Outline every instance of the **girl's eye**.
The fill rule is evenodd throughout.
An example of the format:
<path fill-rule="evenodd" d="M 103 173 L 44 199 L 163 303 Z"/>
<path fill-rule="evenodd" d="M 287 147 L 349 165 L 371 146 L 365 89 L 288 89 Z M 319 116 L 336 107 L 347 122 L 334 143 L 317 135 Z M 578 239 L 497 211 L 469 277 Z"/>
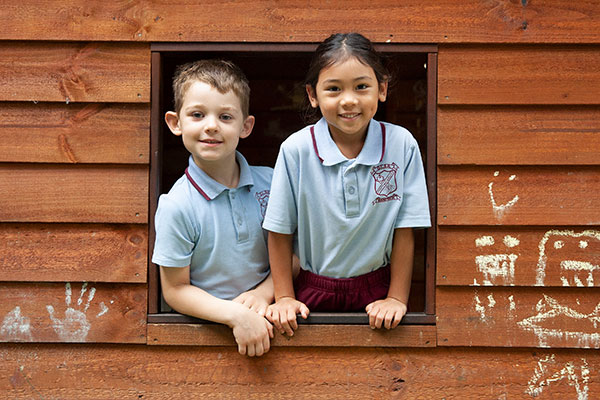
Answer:
<path fill-rule="evenodd" d="M 335 86 L 333 86 L 325 88 L 326 91 L 331 92 L 336 92 L 340 90 L 340 88 Z"/>
<path fill-rule="evenodd" d="M 358 86 L 357 84 L 357 89 L 360 90 L 364 90 L 368 88 L 369 86 L 366 84 L 359 84 Z"/>

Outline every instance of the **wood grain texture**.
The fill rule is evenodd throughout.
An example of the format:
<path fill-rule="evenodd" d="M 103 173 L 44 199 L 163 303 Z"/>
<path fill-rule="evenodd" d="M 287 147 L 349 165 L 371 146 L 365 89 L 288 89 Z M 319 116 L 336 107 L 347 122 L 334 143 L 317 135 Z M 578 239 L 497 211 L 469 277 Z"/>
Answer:
<path fill-rule="evenodd" d="M 600 159 L 600 107 L 509 107 L 505 106 L 485 107 L 460 107 L 440 107 L 437 111 L 438 132 L 437 130 L 438 164 L 521 165 L 599 165 Z"/>
<path fill-rule="evenodd" d="M 600 54 L 596 47 L 576 46 L 569 47 L 563 46 L 440 46 L 438 58 L 438 101 L 439 105 L 450 104 L 584 104 L 596 105 L 600 103 L 600 99 L 596 94 L 600 92 L 600 72 L 596 66 L 600 63 Z"/>
<path fill-rule="evenodd" d="M 373 0 L 366 7 L 364 2 L 356 0 L 323 2 L 292 0 L 273 2 L 265 0 L 239 1 L 227 4 L 227 25 L 219 22 L 223 17 L 223 3 L 215 0 L 198 3 L 183 3 L 175 1 L 147 2 L 113 2 L 73 0 L 41 4 L 33 0 L 25 0 L 5 6 L 0 13 L 0 39 L 36 40 L 43 38 L 50 40 L 222 41 L 228 42 L 253 41 L 320 41 L 332 32 L 361 31 L 376 41 L 417 42 L 425 43 L 448 42 L 539 42 L 599 43 L 600 6 L 594 1 L 571 2 L 562 0 L 548 0 L 542 3 L 503 0 L 486 2 L 471 0 L 458 3 L 450 0 L 404 1 L 400 3 L 390 0 Z"/>
<path fill-rule="evenodd" d="M 95 342 L 118 343 L 146 343 L 146 285 L 79 283 L 67 283 L 0 283 L 0 314 L 3 320 L 0 330 L 0 342 Z"/>
<path fill-rule="evenodd" d="M 546 347 L 557 348 L 600 348 L 600 334 L 597 327 L 600 310 L 600 288 L 558 288 L 452 287 L 439 287 L 436 294 L 438 346 Z"/>
<path fill-rule="evenodd" d="M 147 223 L 148 195 L 148 166 L 102 166 L 80 165 L 76 166 L 39 164 L 0 164 L 0 221 L 7 222 L 93 222 L 116 223 Z"/>
<path fill-rule="evenodd" d="M 0 274 L 2 281 L 51 282 L 77 281 L 142 283 L 146 281 L 148 242 L 148 229 L 146 225 L 61 224 L 22 224 L 6 223 L 0 225 Z"/>
<path fill-rule="evenodd" d="M 437 239 L 437 285 L 478 286 L 544 286 L 595 287 L 600 286 L 600 227 L 439 227 Z"/>
<path fill-rule="evenodd" d="M 400 326 L 392 330 L 372 330 L 368 325 L 301 325 L 292 338 L 277 333 L 270 346 L 319 347 L 432 347 L 436 345 L 436 337 L 435 326 Z M 186 345 L 209 346 L 237 346 L 235 342 L 230 328 L 224 325 L 216 324 L 148 324 L 148 345 Z"/>
<path fill-rule="evenodd" d="M 351 351 L 344 348 L 274 348 L 262 358 L 241 357 L 233 347 L 158 346 L 13 344 L 0 345 L 0 373 L 5 379 L 0 380 L 0 390 L 10 399 L 164 399 L 187 398 L 236 399 L 443 399 L 582 399 L 581 394 L 586 392 L 589 400 L 600 395 L 600 355 L 597 351 L 569 350 L 484 349 L 454 348 L 419 349 L 387 348 L 358 348 Z"/>
<path fill-rule="evenodd" d="M 443 225 L 533 225 L 600 225 L 600 200 L 595 189 L 600 187 L 600 168 L 579 166 L 531 167 L 463 167 L 438 167 L 438 224 Z"/>
<path fill-rule="evenodd" d="M 139 43 L 57 42 L 0 42 L 0 52 L 3 56 L 0 60 L 0 101 L 52 101 L 69 103 L 74 102 L 117 102 L 146 103 L 150 101 L 150 54 L 148 45 Z M 47 15 L 48 10 L 36 15 L 36 19 L 43 20 L 40 15 Z M 34 39 L 46 36 L 42 34 Z"/>
<path fill-rule="evenodd" d="M 90 104 L 38 103 L 4 103 L 0 108 L 0 162 L 93 163 L 136 164 L 149 162 L 149 145 L 150 110 L 148 105 L 126 104 L 112 104 L 94 103 Z"/>

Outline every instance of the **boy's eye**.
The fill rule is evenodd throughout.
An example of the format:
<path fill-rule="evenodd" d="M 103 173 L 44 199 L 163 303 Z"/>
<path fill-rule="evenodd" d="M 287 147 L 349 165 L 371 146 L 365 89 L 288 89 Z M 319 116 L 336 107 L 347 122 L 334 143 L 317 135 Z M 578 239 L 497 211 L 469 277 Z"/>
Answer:
<path fill-rule="evenodd" d="M 232 119 L 233 118 L 232 116 L 227 114 L 223 114 L 222 116 L 221 114 L 221 119 L 227 121 Z"/>
<path fill-rule="evenodd" d="M 199 112 L 194 112 L 191 114 L 193 118 L 201 118 L 203 117 L 203 113 Z"/>

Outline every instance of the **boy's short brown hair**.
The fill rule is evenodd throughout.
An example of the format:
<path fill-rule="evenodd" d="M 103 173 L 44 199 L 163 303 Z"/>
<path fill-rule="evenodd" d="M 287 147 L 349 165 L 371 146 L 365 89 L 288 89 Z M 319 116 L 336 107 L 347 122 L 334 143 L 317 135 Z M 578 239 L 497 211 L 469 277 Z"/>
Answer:
<path fill-rule="evenodd" d="M 210 60 L 201 60 L 185 64 L 178 67 L 175 73 L 173 82 L 174 104 L 176 113 L 179 114 L 182 106 L 185 94 L 194 81 L 199 81 L 208 84 L 223 94 L 229 91 L 233 91 L 240 101 L 242 114 L 246 118 L 249 114 L 249 104 L 250 90 L 248 81 L 242 70 L 230 61 L 208 59 Z"/>

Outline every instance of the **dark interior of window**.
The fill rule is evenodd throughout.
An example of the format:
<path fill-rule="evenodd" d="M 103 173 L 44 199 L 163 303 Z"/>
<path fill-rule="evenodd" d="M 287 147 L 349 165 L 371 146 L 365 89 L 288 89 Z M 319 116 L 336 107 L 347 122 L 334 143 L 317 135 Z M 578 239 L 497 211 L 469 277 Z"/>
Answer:
<path fill-rule="evenodd" d="M 172 77 L 178 65 L 199 59 L 216 58 L 232 60 L 247 74 L 251 88 L 250 113 L 256 117 L 256 123 L 251 137 L 241 140 L 238 148 L 252 165 L 274 166 L 281 141 L 307 124 L 305 118 L 306 96 L 303 81 L 314 45 L 192 45 L 188 46 L 161 44 L 152 46 L 153 92 L 152 105 L 152 143 L 150 212 L 154 215 L 159 194 L 167 192 L 185 170 L 189 154 L 184 147 L 180 138 L 171 134 L 163 119 L 165 112 L 173 109 Z M 435 180 L 435 141 L 434 108 L 427 106 L 435 101 L 431 85 L 435 85 L 435 75 L 429 70 L 433 67 L 430 48 L 404 46 L 397 48 L 383 46 L 380 50 L 386 57 L 392 78 L 387 101 L 379 106 L 375 119 L 400 125 L 410 130 L 419 143 L 426 169 L 431 198 Z M 416 244 L 413 277 L 407 316 L 402 323 L 434 323 L 433 306 L 434 252 L 429 248 L 435 239 L 432 229 L 415 231 Z M 160 322 L 189 322 L 195 319 L 173 313 L 161 298 L 157 266 L 150 263 L 149 278 L 149 320 Z M 308 323 L 368 323 L 365 313 L 329 313 L 312 315 Z M 153 246 L 154 227 L 150 222 L 150 254 Z"/>

